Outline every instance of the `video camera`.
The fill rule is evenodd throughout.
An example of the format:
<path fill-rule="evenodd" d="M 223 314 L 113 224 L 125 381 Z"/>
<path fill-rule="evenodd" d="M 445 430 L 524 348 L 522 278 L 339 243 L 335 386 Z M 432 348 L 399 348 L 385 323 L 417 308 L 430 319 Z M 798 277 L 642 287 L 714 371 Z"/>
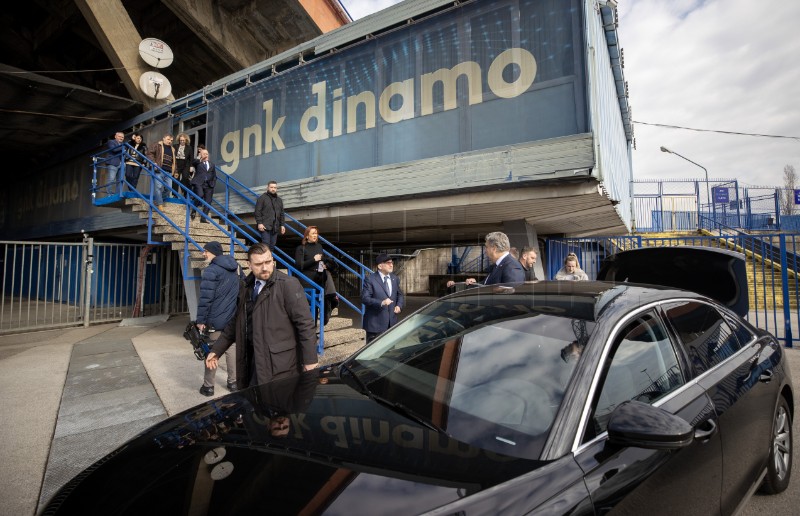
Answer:
<path fill-rule="evenodd" d="M 214 331 L 207 326 L 205 328 L 206 331 L 202 332 L 197 328 L 195 321 L 191 321 L 186 327 L 182 336 L 192 344 L 195 357 L 202 362 L 210 352 L 210 347 L 208 344 L 208 331 Z"/>

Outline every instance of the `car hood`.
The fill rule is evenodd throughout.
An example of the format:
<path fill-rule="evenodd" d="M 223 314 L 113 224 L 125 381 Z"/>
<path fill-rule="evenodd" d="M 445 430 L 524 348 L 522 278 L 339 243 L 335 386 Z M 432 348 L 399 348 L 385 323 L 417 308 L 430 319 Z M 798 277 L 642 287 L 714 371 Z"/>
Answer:
<path fill-rule="evenodd" d="M 353 389 L 326 369 L 232 393 L 162 421 L 102 459 L 65 485 L 51 500 L 42 513 L 173 514 L 227 514 L 265 512 L 281 514 L 349 514 L 372 511 L 379 507 L 381 514 L 406 514 L 423 512 L 470 495 L 542 466 L 541 462 L 496 454 L 458 441 L 395 413 Z"/>

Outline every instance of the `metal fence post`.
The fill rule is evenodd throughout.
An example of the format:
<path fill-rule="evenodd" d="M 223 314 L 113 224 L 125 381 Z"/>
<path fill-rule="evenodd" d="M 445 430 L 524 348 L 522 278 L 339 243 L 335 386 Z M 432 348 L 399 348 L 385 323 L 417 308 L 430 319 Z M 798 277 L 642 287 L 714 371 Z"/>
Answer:
<path fill-rule="evenodd" d="M 793 348 L 793 340 L 791 322 L 791 311 L 788 281 L 788 264 L 786 248 L 786 234 L 779 234 L 780 252 L 781 274 L 782 285 L 783 307 L 785 333 L 785 347 Z"/>
<path fill-rule="evenodd" d="M 88 327 L 90 323 L 90 315 L 92 291 L 93 259 L 93 253 L 94 249 L 93 242 L 93 238 L 86 236 L 84 239 L 84 252 L 86 257 L 84 263 L 84 303 L 83 326 Z"/>

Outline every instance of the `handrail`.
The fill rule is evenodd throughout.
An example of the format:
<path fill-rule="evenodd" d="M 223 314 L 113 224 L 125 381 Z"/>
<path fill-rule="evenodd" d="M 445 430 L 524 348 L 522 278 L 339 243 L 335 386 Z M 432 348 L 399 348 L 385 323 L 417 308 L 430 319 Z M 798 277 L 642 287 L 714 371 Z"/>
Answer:
<path fill-rule="evenodd" d="M 190 270 L 189 263 L 190 245 L 201 251 L 202 247 L 190 234 L 189 229 L 192 211 L 199 212 L 201 217 L 212 224 L 229 238 L 230 250 L 231 255 L 235 256 L 235 245 L 247 250 L 247 242 L 252 243 L 260 242 L 260 235 L 256 236 L 251 226 L 229 209 L 231 191 L 254 205 L 259 195 L 233 177 L 221 171 L 217 172 L 224 185 L 225 205 L 213 198 L 211 203 L 207 203 L 193 191 L 183 188 L 173 188 L 166 179 L 174 179 L 139 150 L 135 149 L 126 142 L 122 146 L 122 152 L 115 149 L 104 149 L 92 156 L 93 166 L 92 197 L 97 198 L 97 165 L 117 156 L 103 156 L 115 152 L 121 152 L 122 163 L 119 169 L 118 181 L 119 191 L 114 195 L 115 199 L 130 197 L 139 198 L 148 204 L 148 242 L 153 242 L 153 211 L 161 215 L 164 220 L 184 238 L 184 271 Z M 294 266 L 295 259 L 276 246 L 274 254 L 275 260 L 286 268 L 289 274 L 302 278 L 309 286 L 304 288 L 311 305 L 312 312 L 321 311 L 324 304 L 324 288 L 318 285 Z M 177 196 L 181 204 L 187 204 L 185 220 L 182 228 L 155 205 L 154 200 L 156 185 L 163 186 L 167 194 L 171 193 Z M 126 160 L 132 160 L 139 164 L 144 172 L 151 178 L 149 195 L 145 195 L 133 188 L 124 175 L 124 164 Z M 358 265 L 359 273 L 327 250 L 323 252 L 341 266 L 358 277 L 362 284 L 368 268 L 325 239 L 320 236 L 321 241 Z M 339 296 L 340 300 L 363 316 L 364 306 L 357 307 L 344 296 Z M 320 323 L 318 353 L 322 354 L 324 347 L 324 324 Z M 201 208 L 207 208 L 220 218 L 223 225 L 218 224 L 212 217 L 202 212 Z M 307 227 L 286 213 L 286 217 L 303 228 Z M 123 185 L 127 185 L 129 192 L 122 193 Z M 235 236 L 237 232 L 242 235 L 244 242 Z M 303 235 L 294 228 L 287 225 L 293 232 Z M 250 199 L 247 194 L 251 195 L 255 200 Z M 198 279 L 192 277 L 185 279 Z"/>
<path fill-rule="evenodd" d="M 334 260 L 337 264 L 358 277 L 362 284 L 366 275 L 371 273 L 371 270 L 326 239 L 320 236 L 319 240 L 324 244 L 323 253 Z M 222 178 L 226 191 L 225 200 L 228 205 L 223 208 L 230 213 L 230 191 L 234 192 L 247 202 L 255 207 L 259 195 L 236 178 L 218 170 L 218 177 Z M 345 296 L 339 296 L 339 300 L 343 302 L 362 316 L 365 310 L 363 304 L 359 307 L 352 303 Z M 284 211 L 284 216 L 304 230 L 307 226 L 302 223 Z M 353 268 L 328 250 L 333 249 L 353 264 Z M 287 223 L 286 227 L 297 235 L 302 237 L 303 233 Z M 294 261 L 293 257 L 276 247 L 287 259 Z"/>

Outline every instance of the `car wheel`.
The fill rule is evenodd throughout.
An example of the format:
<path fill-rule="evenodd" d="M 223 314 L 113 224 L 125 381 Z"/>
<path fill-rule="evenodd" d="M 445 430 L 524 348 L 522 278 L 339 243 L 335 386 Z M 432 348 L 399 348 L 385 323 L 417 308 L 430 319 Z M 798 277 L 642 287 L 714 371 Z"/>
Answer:
<path fill-rule="evenodd" d="M 768 494 L 774 494 L 782 492 L 788 487 L 791 475 L 792 461 L 792 426 L 791 415 L 786 399 L 781 396 L 780 400 L 777 406 L 774 418 L 771 447 L 767 472 L 761 490 Z"/>

